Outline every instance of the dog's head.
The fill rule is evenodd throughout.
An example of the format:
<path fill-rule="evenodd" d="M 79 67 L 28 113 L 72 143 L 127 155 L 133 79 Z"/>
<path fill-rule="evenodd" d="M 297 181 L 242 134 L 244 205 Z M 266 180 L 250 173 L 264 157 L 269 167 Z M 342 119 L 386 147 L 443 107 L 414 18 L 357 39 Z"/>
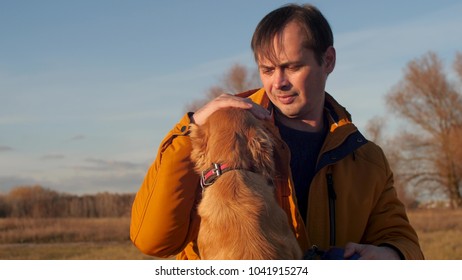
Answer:
<path fill-rule="evenodd" d="M 270 135 L 263 122 L 254 117 L 248 110 L 233 108 L 227 108 L 216 111 L 208 118 L 205 124 L 199 126 L 192 124 L 190 137 L 192 144 L 192 149 L 191 158 L 195 163 L 196 171 L 200 172 L 208 168 L 214 163 L 227 163 L 233 168 L 238 168 L 250 170 L 263 175 L 269 178 L 273 176 L 275 167 L 273 158 L 274 140 Z"/>

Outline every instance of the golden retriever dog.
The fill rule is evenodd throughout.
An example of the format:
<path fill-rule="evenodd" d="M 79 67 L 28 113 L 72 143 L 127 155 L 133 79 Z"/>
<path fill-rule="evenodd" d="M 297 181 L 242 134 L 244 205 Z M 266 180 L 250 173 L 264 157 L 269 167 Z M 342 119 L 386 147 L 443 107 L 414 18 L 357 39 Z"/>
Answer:
<path fill-rule="evenodd" d="M 195 165 L 195 169 L 201 176 L 201 183 L 203 187 L 203 195 L 198 207 L 198 212 L 201 218 L 200 228 L 197 241 L 201 259 L 224 260 L 253 259 L 257 260 L 276 259 L 302 259 L 302 253 L 294 234 L 290 227 L 286 213 L 280 207 L 276 201 L 272 181 L 275 171 L 273 156 L 274 141 L 263 121 L 257 119 L 247 110 L 230 108 L 219 110 L 210 116 L 205 124 L 199 126 L 192 124 L 190 137 L 192 144 L 191 158 Z"/>

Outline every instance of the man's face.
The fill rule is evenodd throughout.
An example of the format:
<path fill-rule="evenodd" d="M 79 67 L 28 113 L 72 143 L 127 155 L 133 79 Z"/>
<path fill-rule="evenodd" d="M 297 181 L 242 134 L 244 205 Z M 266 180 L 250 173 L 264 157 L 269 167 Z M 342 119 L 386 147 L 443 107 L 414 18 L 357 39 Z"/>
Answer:
<path fill-rule="evenodd" d="M 322 115 L 325 93 L 325 85 L 328 74 L 333 70 L 335 63 L 335 51 L 332 46 L 325 52 L 322 65 L 319 64 L 312 49 L 308 49 L 303 46 L 306 36 L 303 31 L 296 22 L 291 22 L 284 29 L 282 33 L 282 43 L 279 42 L 278 37 L 274 38 L 274 45 L 276 57 L 276 61 L 270 61 L 268 58 L 260 57 L 258 62 L 260 77 L 266 92 L 271 101 L 285 117 L 292 119 L 296 119 L 304 122 L 319 121 Z"/>

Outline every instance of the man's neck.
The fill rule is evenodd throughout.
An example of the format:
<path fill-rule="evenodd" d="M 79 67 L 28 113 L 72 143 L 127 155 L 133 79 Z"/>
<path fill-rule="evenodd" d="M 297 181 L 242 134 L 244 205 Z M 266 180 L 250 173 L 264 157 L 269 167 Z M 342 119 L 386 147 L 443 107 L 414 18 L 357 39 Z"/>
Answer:
<path fill-rule="evenodd" d="M 324 126 L 324 119 L 322 115 L 312 119 L 295 119 L 289 118 L 284 115 L 276 110 L 275 119 L 283 125 L 290 128 L 301 131 L 310 132 L 318 132 L 322 130 Z"/>

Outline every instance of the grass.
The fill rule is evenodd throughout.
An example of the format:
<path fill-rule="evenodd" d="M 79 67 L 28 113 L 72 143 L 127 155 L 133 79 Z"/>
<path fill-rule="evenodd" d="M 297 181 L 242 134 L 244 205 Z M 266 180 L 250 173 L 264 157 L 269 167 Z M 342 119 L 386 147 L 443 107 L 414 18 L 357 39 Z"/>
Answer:
<path fill-rule="evenodd" d="M 25 219 L 12 218 L 0 219 L 0 259 L 21 260 L 132 260 L 155 259 L 140 252 L 129 240 L 129 218 L 75 218 L 67 219 L 57 218 L 35 219 Z"/>
<path fill-rule="evenodd" d="M 426 259 L 431 260 L 462 260 L 462 209 L 458 210 L 440 209 L 428 209 L 426 210 L 410 211 L 408 214 L 410 221 L 416 230 L 420 241 L 421 247 Z"/>
<path fill-rule="evenodd" d="M 87 219 L 83 218 L 65 219 L 20 219 L 9 218 L 0 220 L 0 259 L 21 260 L 137 260 L 157 259 L 143 254 L 135 248 L 129 240 L 129 218 L 95 218 Z M 408 212 L 410 221 L 416 230 L 426 259 L 433 260 L 462 260 L 462 210 L 432 209 L 430 210 L 416 210 Z"/>
<path fill-rule="evenodd" d="M 156 258 L 145 255 L 133 246 L 129 240 L 124 242 L 88 242 L 66 243 L 26 244 L 14 244 L 0 245 L 0 259 L 19 260 L 151 260 Z"/>
<path fill-rule="evenodd" d="M 129 240 L 129 218 L 125 217 L 123 218 L 46 218 L 41 219 L 25 218 L 12 218 L 0 219 L 0 244 L 15 243 L 36 243 L 77 242 L 92 242 L 115 241 L 124 241 Z"/>

